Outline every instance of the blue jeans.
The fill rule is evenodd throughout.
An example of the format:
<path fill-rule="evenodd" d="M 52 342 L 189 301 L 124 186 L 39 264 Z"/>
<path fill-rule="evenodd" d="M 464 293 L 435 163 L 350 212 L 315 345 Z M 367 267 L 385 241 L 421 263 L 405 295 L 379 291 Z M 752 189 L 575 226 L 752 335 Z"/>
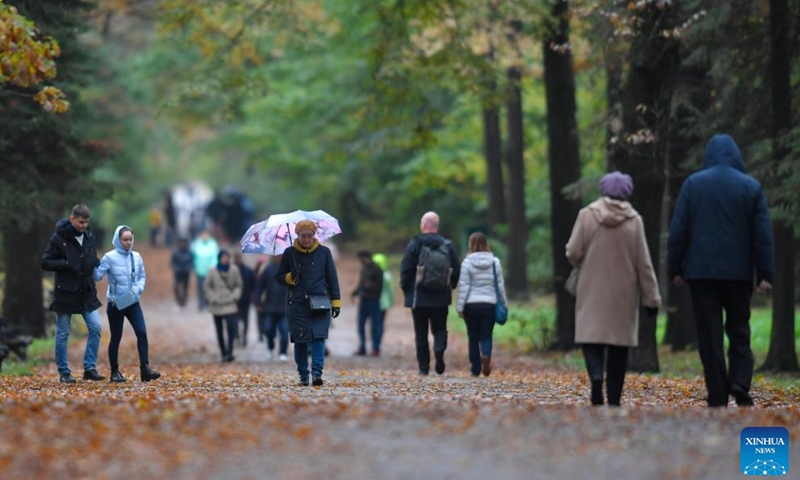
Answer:
<path fill-rule="evenodd" d="M 311 354 L 311 372 L 313 377 L 321 377 L 323 371 L 324 363 L 325 339 L 315 339 L 310 342 Z M 309 374 L 308 365 L 308 357 L 309 343 L 294 343 L 294 355 L 297 366 L 298 373 L 302 379 L 307 379 Z"/>
<path fill-rule="evenodd" d="M 469 358 L 471 366 L 471 374 L 476 375 L 481 372 L 481 354 L 491 358 L 492 352 L 492 339 L 493 329 L 495 322 L 495 305 L 488 303 L 467 303 L 464 308 L 464 318 L 467 328 L 469 352 Z"/>
<path fill-rule="evenodd" d="M 197 275 L 197 285 L 198 307 L 199 310 L 204 310 L 206 306 L 206 302 L 204 290 L 204 286 L 205 276 L 201 276 Z"/>
<path fill-rule="evenodd" d="M 84 370 L 95 369 L 101 333 L 101 322 L 99 309 L 89 312 L 85 311 L 81 313 L 88 329 L 88 335 L 83 362 Z M 59 374 L 63 374 L 70 373 L 68 362 L 67 347 L 70 330 L 71 314 L 57 313 L 56 320 L 55 357 Z"/>
<path fill-rule="evenodd" d="M 366 328 L 367 318 L 371 319 L 371 330 L 372 346 L 374 351 L 379 351 L 383 333 L 383 323 L 384 313 L 380 308 L 380 304 L 379 300 L 368 300 L 362 299 L 359 306 L 358 321 L 358 333 L 360 342 L 359 351 L 363 353 L 366 351 Z"/>
<path fill-rule="evenodd" d="M 263 329 L 267 338 L 267 346 L 269 351 L 274 350 L 276 334 L 280 334 L 279 354 L 287 354 L 289 340 L 288 327 L 288 319 L 285 314 L 277 313 L 265 313 L 263 316 Z"/>
<path fill-rule="evenodd" d="M 145 366 L 149 364 L 148 353 L 149 348 L 144 315 L 139 302 L 121 310 L 111 303 L 107 304 L 107 313 L 111 335 L 111 338 L 108 349 L 109 362 L 112 370 L 118 369 L 118 357 L 119 347 L 123 333 L 124 319 L 127 318 L 132 326 L 136 335 L 138 352 L 141 366 Z"/>

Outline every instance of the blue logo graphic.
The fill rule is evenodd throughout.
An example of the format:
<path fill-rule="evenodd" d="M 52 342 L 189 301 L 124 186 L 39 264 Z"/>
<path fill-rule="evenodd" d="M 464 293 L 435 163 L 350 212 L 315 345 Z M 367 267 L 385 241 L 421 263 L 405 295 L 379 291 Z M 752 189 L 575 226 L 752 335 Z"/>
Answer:
<path fill-rule="evenodd" d="M 787 429 L 783 427 L 748 427 L 743 429 L 740 435 L 740 467 L 743 474 L 749 476 L 786 476 L 789 471 L 789 435 Z"/>

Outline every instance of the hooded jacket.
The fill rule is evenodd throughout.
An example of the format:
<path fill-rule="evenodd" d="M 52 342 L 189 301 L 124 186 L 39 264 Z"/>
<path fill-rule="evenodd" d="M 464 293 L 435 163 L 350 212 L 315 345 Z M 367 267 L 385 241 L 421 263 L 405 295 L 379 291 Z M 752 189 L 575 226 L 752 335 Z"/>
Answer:
<path fill-rule="evenodd" d="M 472 252 L 462 261 L 458 286 L 456 306 L 456 311 L 460 313 L 464 311 L 465 303 L 482 303 L 495 304 L 498 300 L 503 303 L 507 303 L 502 268 L 499 260 L 490 252 Z M 497 286 L 499 290 L 500 298 L 497 298 L 497 292 L 495 288 L 494 271 L 496 271 L 497 279 Z"/>
<path fill-rule="evenodd" d="M 108 286 L 106 294 L 106 300 L 111 303 L 114 298 L 127 292 L 132 291 L 138 303 L 145 289 L 146 281 L 146 274 L 142 256 L 133 250 L 133 241 L 129 251 L 124 249 L 119 237 L 122 228 L 130 228 L 125 225 L 121 225 L 116 228 L 112 242 L 114 249 L 105 253 L 94 273 L 94 281 L 100 281 L 107 273 L 108 277 Z"/>
<path fill-rule="evenodd" d="M 645 237 L 642 219 L 629 202 L 602 197 L 581 210 L 566 247 L 566 254 L 571 264 L 580 268 L 576 299 L 576 324 L 575 343 L 595 343 L 631 347 L 638 345 L 638 317 L 641 304 L 648 307 L 659 307 L 661 300 L 659 290 Z"/>
<path fill-rule="evenodd" d="M 92 276 L 93 271 L 98 264 L 95 242 L 91 229 L 87 228 L 84 233 L 84 239 L 82 245 L 75 237 L 75 231 L 67 217 L 57 222 L 41 260 L 42 270 L 55 272 L 54 298 L 49 309 L 58 313 L 71 314 L 94 311 L 101 306 Z"/>
<path fill-rule="evenodd" d="M 416 285 L 416 272 L 419 261 L 419 257 L 422 245 L 426 245 L 433 249 L 438 248 L 446 239 L 437 233 L 423 233 L 411 239 L 407 247 L 400 266 L 400 285 L 404 295 L 404 306 L 412 308 L 427 308 L 448 307 L 452 302 L 452 290 L 458 285 L 460 272 L 458 256 L 451 242 L 448 246 L 452 273 L 450 281 L 450 288 L 443 290 L 432 290 Z"/>
<path fill-rule="evenodd" d="M 691 175 L 682 185 L 670 226 L 668 245 L 668 271 L 670 279 L 680 275 L 688 280 L 711 279 L 739 281 L 773 281 L 774 267 L 771 224 L 765 196 L 760 183 L 747 174 L 738 147 L 729 135 L 714 135 L 707 145 L 702 170 Z"/>

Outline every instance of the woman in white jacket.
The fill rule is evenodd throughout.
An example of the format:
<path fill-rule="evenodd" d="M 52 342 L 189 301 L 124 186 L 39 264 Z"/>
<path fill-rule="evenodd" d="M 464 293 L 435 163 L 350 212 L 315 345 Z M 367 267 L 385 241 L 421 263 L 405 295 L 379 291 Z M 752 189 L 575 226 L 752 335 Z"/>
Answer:
<path fill-rule="evenodd" d="M 94 280 L 99 281 L 108 273 L 108 287 L 106 295 L 107 313 L 111 334 L 108 352 L 111 370 L 110 382 L 125 382 L 125 377 L 119 372 L 118 355 L 125 318 L 129 320 L 136 334 L 140 365 L 141 381 L 156 380 L 161 374 L 149 367 L 148 350 L 148 343 L 145 320 L 139 301 L 146 285 L 146 275 L 143 260 L 140 254 L 132 250 L 134 239 L 132 230 L 126 225 L 117 226 L 112 242 L 115 248 L 104 255 L 99 265 L 94 272 Z M 134 302 L 127 306 L 121 303 L 131 301 Z M 127 295 L 131 300 L 123 300 Z"/>
<path fill-rule="evenodd" d="M 469 237 L 469 253 L 461 264 L 456 307 L 459 316 L 464 319 L 467 327 L 471 372 L 473 376 L 479 376 L 481 372 L 487 376 L 491 373 L 492 334 L 495 321 L 495 305 L 499 300 L 506 304 L 506 296 L 501 265 L 499 260 L 492 254 L 486 237 L 482 233 L 476 232 Z"/>

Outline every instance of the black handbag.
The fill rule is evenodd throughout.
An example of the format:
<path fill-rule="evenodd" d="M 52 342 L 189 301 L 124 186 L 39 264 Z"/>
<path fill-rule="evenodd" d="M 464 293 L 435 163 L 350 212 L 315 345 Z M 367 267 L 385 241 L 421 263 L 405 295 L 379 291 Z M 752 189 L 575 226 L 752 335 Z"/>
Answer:
<path fill-rule="evenodd" d="M 307 297 L 309 306 L 312 311 L 322 312 L 323 311 L 331 311 L 332 307 L 331 299 L 326 295 L 308 295 Z"/>

